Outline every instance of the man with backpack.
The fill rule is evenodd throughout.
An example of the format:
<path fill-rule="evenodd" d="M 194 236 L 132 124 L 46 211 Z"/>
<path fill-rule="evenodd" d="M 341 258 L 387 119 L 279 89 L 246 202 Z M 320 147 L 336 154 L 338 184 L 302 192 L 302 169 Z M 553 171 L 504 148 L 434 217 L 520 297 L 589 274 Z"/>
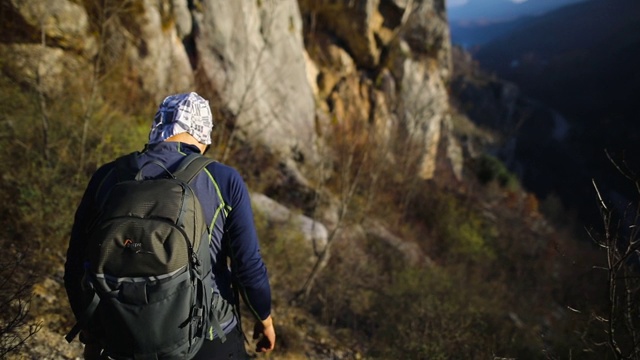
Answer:
<path fill-rule="evenodd" d="M 214 125 L 208 102 L 194 92 L 169 96 L 159 105 L 145 150 L 124 156 L 99 168 L 93 175 L 77 210 L 67 253 L 64 279 L 68 297 L 77 322 L 67 337 L 70 342 L 77 334 L 85 345 L 85 359 L 247 359 L 238 308 L 239 296 L 255 316 L 254 338 L 258 340 L 255 351 L 266 352 L 273 350 L 276 336 L 271 315 L 271 293 L 266 269 L 260 254 L 248 190 L 237 170 L 202 156 L 211 143 L 211 132 Z"/>

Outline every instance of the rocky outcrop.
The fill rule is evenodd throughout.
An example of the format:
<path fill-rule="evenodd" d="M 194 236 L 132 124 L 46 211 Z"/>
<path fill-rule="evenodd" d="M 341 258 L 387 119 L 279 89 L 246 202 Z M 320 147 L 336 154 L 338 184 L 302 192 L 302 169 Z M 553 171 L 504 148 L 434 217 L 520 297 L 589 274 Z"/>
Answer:
<path fill-rule="evenodd" d="M 4 59 L 3 70 L 8 73 L 18 82 L 52 97 L 58 97 L 68 90 L 67 81 L 68 74 L 73 73 L 88 78 L 91 73 L 91 69 L 83 58 L 77 54 L 66 52 L 60 48 L 44 46 L 37 44 L 20 43 L 16 44 L 0 44 L 0 58 Z"/>
<path fill-rule="evenodd" d="M 362 129 L 373 128 L 377 143 L 383 146 L 393 141 L 393 135 L 403 138 L 406 133 L 423 148 L 416 155 L 423 158 L 419 173 L 422 178 L 429 179 L 434 177 L 438 157 L 448 157 L 448 153 L 442 153 L 438 150 L 444 138 L 449 138 L 452 144 L 456 140 L 443 124 L 449 111 L 449 100 L 446 88 L 450 74 L 450 55 L 449 34 L 443 1 L 408 1 L 376 0 L 342 1 L 310 1 L 300 0 L 300 5 L 305 23 L 305 35 L 307 48 L 311 57 L 317 66 L 316 88 L 321 108 L 328 114 L 327 118 L 339 123 L 341 129 L 355 130 L 354 141 L 363 141 L 357 137 L 363 133 Z M 460 168 L 459 158 L 448 158 L 451 168 Z"/>
<path fill-rule="evenodd" d="M 137 1 L 137 9 L 130 20 L 128 14 L 120 15 L 122 29 L 115 30 L 119 33 L 130 33 L 130 36 L 125 38 L 122 47 L 126 62 L 133 71 L 144 93 L 149 94 L 158 102 L 168 94 L 178 92 L 187 92 L 194 88 L 194 76 L 190 62 L 178 31 L 186 31 L 177 24 L 188 27 L 189 23 L 183 20 L 187 6 L 184 2 L 172 1 L 170 10 L 166 1 L 161 2 L 149 0 Z M 179 18 L 174 14 L 183 15 Z"/>
<path fill-rule="evenodd" d="M 39 42 L 59 47 L 65 50 L 83 54 L 87 57 L 95 56 L 97 49 L 97 45 L 94 38 L 90 34 L 90 27 L 89 18 L 85 8 L 75 2 L 64 0 L 53 0 L 45 2 L 37 0 L 11 0 L 4 3 L 2 17 L 4 21 L 3 28 L 3 36 L 6 42 L 15 43 L 30 43 Z"/>
<path fill-rule="evenodd" d="M 329 231 L 324 224 L 302 214 L 296 213 L 274 200 L 262 194 L 252 192 L 251 197 L 255 212 L 265 219 L 270 228 L 288 226 L 301 235 L 308 250 L 308 257 L 315 262 L 316 254 L 324 249 L 329 240 Z M 432 260 L 425 254 L 418 244 L 409 242 L 394 234 L 381 223 L 376 220 L 367 220 L 364 224 L 348 225 L 338 229 L 334 235 L 348 243 L 357 243 L 357 238 L 368 237 L 384 243 L 396 250 L 404 260 L 413 265 L 422 265 L 430 267 L 434 266 Z M 336 224 L 332 224 L 335 230 Z"/>
<path fill-rule="evenodd" d="M 331 156 L 318 148 L 326 149 L 326 140 L 339 135 L 354 144 L 366 144 L 382 154 L 380 159 L 393 162 L 397 157 L 421 158 L 417 176 L 431 180 L 441 166 L 448 166 L 458 180 L 462 175 L 460 150 L 451 126 L 447 88 L 451 70 L 449 36 L 443 0 L 352 0 L 348 1 L 266 0 L 253 2 L 214 0 L 189 1 L 173 0 L 125 2 L 80 3 L 69 0 L 53 0 L 46 5 L 36 0 L 21 1 L 11 0 L 1 15 L 7 35 L 0 45 L 3 72 L 52 98 L 68 90 L 64 74 L 75 74 L 78 78 L 97 81 L 116 72 L 136 96 L 158 102 L 167 94 L 195 89 L 209 96 L 217 113 L 226 115 L 235 136 L 250 144 L 260 144 L 281 161 L 285 187 L 309 198 L 316 197 L 310 183 L 324 181 L 309 171 Z M 415 142 L 415 152 L 394 154 L 394 142 Z"/>
<path fill-rule="evenodd" d="M 76 74 L 82 77 L 88 77 L 90 70 L 88 60 L 97 53 L 96 41 L 90 34 L 89 22 L 86 10 L 78 4 L 65 0 L 54 0 L 46 3 L 35 0 L 27 1 L 9 1 L 2 5 L 3 9 L 0 13 L 0 20 L 2 24 L 3 39 L 0 43 L 0 56 L 2 60 L 2 71 L 19 83 L 52 97 L 60 96 L 65 90 L 68 74 Z"/>

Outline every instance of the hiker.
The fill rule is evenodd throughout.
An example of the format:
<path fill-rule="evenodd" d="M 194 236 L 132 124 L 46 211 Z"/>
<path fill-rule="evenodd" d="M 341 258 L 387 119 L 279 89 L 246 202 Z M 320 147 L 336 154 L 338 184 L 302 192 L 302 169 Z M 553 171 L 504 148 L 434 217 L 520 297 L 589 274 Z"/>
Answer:
<path fill-rule="evenodd" d="M 266 269 L 260 254 L 249 194 L 243 179 L 235 169 L 217 162 L 210 162 L 189 181 L 201 206 L 210 239 L 208 248 L 212 269 L 211 284 L 216 290 L 213 299 L 217 325 L 211 328 L 193 359 L 249 359 L 244 347 L 244 335 L 240 326 L 238 306 L 239 293 L 255 317 L 254 336 L 257 352 L 269 352 L 274 349 L 276 336 L 271 315 L 271 292 Z M 204 154 L 211 143 L 211 134 L 214 124 L 208 101 L 195 92 L 167 96 L 159 107 L 149 134 L 149 140 L 143 151 L 131 156 L 134 168 L 146 179 L 160 178 L 178 170 L 182 161 L 192 154 Z M 80 325 L 80 341 L 85 344 L 85 359 L 99 359 L 103 342 L 99 333 L 100 325 L 92 327 L 80 322 L 87 307 L 86 284 L 85 280 L 88 264 L 86 257 L 88 245 L 86 240 L 95 225 L 99 207 L 119 180 L 119 169 L 114 161 L 102 166 L 93 174 L 76 213 L 69 244 L 65 266 L 64 282 L 71 307 Z M 120 248 L 137 245 L 127 238 Z"/>

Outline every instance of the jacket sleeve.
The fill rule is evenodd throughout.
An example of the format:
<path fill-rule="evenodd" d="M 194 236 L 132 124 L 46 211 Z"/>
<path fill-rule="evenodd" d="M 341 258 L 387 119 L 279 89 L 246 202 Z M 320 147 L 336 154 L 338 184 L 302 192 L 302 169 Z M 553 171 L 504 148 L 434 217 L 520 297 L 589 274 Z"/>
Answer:
<path fill-rule="evenodd" d="M 232 272 L 240 287 L 240 292 L 246 304 L 260 320 L 265 320 L 271 313 L 271 292 L 266 267 L 261 256 L 258 241 L 249 194 L 244 182 L 238 173 L 234 170 L 229 180 L 227 189 L 229 192 L 231 209 L 225 225 L 226 232 L 229 237 L 232 262 Z"/>
<path fill-rule="evenodd" d="M 96 217 L 96 207 L 95 203 L 96 195 L 104 180 L 109 175 L 110 167 L 104 166 L 97 171 L 91 178 L 79 205 L 76 211 L 66 256 L 64 279 L 65 288 L 73 312 L 76 317 L 84 310 L 82 286 L 81 284 L 84 273 L 84 258 L 86 246 L 86 238 L 91 221 Z"/>

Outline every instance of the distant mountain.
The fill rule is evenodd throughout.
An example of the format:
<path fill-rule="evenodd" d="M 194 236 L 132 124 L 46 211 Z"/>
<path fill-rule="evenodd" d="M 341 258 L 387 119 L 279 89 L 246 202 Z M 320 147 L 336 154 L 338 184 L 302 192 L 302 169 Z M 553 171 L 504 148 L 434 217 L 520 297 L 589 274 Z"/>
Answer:
<path fill-rule="evenodd" d="M 532 20 L 499 39 L 491 42 L 480 48 L 474 56 L 482 66 L 501 77 L 517 84 L 524 92 L 557 110 L 566 117 L 572 128 L 567 145 L 582 156 L 588 169 L 587 174 L 605 182 L 613 182 L 614 171 L 603 150 L 608 149 L 618 161 L 623 158 L 636 170 L 640 170 L 640 37 L 640 0 L 594 0 L 565 7 Z M 561 181 L 591 182 L 589 178 L 557 179 Z M 623 192 L 624 183 L 612 184 L 616 192 Z M 586 194 L 574 194 L 575 198 Z"/>
<path fill-rule="evenodd" d="M 563 6 L 587 0 L 530 0 L 523 2 L 515 2 L 508 0 L 470 0 L 461 5 L 448 5 L 448 13 L 449 21 L 456 24 L 469 23 L 494 23 L 508 21 L 524 16 L 538 15 Z"/>
<path fill-rule="evenodd" d="M 550 11 L 586 0 L 530 0 L 523 3 L 517 3 L 507 0 L 475 0 L 460 6 L 451 6 L 448 13 L 452 39 L 452 43 L 461 46 L 466 49 L 472 50 L 517 30 L 527 25 L 541 15 Z"/>
<path fill-rule="evenodd" d="M 483 47 L 474 56 L 485 69 L 493 71 L 503 78 L 516 82 L 528 93 L 563 112 L 581 124 L 584 120 L 612 116 L 619 121 L 632 120 L 627 117 L 640 115 L 637 104 L 640 82 L 640 0 L 600 0 L 570 6 L 538 18 L 510 34 Z"/>
<path fill-rule="evenodd" d="M 451 40 L 453 44 L 462 46 L 464 48 L 470 50 L 476 49 L 484 45 L 505 35 L 513 32 L 520 28 L 525 26 L 536 18 L 532 16 L 526 16 L 510 21 L 485 24 L 483 23 L 450 22 Z"/>

